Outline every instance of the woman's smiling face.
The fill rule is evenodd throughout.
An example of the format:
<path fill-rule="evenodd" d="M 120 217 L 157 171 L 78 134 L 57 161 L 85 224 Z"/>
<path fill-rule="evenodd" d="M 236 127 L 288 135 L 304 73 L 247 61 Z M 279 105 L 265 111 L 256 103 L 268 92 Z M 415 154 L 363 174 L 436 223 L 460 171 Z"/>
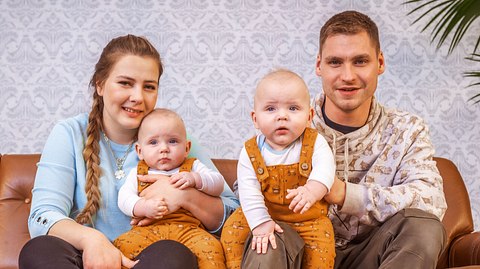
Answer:
<path fill-rule="evenodd" d="M 96 89 L 98 94 L 103 97 L 104 108 L 103 109 L 103 123 L 105 131 L 108 135 L 112 135 L 117 132 L 135 131 L 139 127 L 140 123 L 144 116 L 154 109 L 156 103 L 158 92 L 158 86 L 159 70 L 157 62 L 151 58 L 132 55 L 126 55 L 119 58 L 103 85 L 97 85 Z"/>

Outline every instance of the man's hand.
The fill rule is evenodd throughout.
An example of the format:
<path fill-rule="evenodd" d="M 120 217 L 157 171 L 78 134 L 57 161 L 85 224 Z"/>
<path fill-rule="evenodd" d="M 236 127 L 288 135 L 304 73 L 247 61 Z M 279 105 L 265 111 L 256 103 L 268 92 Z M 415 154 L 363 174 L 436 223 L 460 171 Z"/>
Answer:
<path fill-rule="evenodd" d="M 345 200 L 346 192 L 346 183 L 335 176 L 333 185 L 332 186 L 329 193 L 325 195 L 324 199 L 330 204 L 334 204 L 339 206 L 343 206 Z"/>
<path fill-rule="evenodd" d="M 253 235 L 251 248 L 254 250 L 256 249 L 258 254 L 263 253 L 264 255 L 267 251 L 269 241 L 271 244 L 273 249 L 277 248 L 276 240 L 275 237 L 274 232 L 282 233 L 283 231 L 279 225 L 272 220 L 270 220 L 259 225 L 252 230 Z"/>

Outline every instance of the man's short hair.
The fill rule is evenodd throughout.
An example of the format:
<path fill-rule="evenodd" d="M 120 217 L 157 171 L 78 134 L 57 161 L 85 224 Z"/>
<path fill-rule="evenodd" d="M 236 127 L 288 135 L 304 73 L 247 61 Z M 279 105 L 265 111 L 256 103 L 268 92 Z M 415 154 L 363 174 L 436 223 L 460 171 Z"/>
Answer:
<path fill-rule="evenodd" d="M 327 38 L 336 35 L 340 34 L 345 35 L 352 35 L 360 33 L 364 30 L 366 32 L 376 49 L 377 53 L 380 52 L 380 43 L 378 31 L 378 28 L 374 21 L 372 20 L 366 15 L 357 11 L 344 11 L 333 16 L 324 24 L 320 31 L 319 49 L 319 53 L 320 53 Z"/>

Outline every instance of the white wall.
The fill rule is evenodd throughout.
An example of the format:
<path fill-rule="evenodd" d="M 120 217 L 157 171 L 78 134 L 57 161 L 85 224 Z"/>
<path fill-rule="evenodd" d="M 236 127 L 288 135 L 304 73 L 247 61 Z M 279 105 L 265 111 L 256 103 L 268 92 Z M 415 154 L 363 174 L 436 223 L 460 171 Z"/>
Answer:
<path fill-rule="evenodd" d="M 301 74 L 309 84 L 312 95 L 321 91 L 320 79 L 313 74 L 320 26 L 333 14 L 346 9 L 354 9 L 368 13 L 380 28 L 382 46 L 386 59 L 387 70 L 380 80 L 377 97 L 387 105 L 400 107 L 424 117 L 431 127 L 431 135 L 439 156 L 446 157 L 454 161 L 461 171 L 470 193 L 477 230 L 480 226 L 480 107 L 467 101 L 475 92 L 473 88 L 464 89 L 472 81 L 462 77 L 462 72 L 480 68 L 463 59 L 476 41 L 475 33 L 480 31 L 479 22 L 452 56 L 446 57 L 446 47 L 437 52 L 429 41 L 429 35 L 420 33 L 421 25 L 410 26 L 414 18 L 405 16 L 412 7 L 403 5 L 398 0 L 380 1 L 367 1 L 251 0 L 117 1 L 52 0 L 48 1 L 23 0 L 19 1 L 0 1 L 0 153 L 40 153 L 46 137 L 57 120 L 90 110 L 90 96 L 87 85 L 102 48 L 113 37 L 129 33 L 147 36 L 156 46 L 162 55 L 166 69 L 162 78 L 158 106 L 173 108 L 185 118 L 189 131 L 208 149 L 211 156 L 219 158 L 236 158 L 244 140 L 255 133 L 249 117 L 252 92 L 258 79 L 273 67 L 287 67 Z"/>

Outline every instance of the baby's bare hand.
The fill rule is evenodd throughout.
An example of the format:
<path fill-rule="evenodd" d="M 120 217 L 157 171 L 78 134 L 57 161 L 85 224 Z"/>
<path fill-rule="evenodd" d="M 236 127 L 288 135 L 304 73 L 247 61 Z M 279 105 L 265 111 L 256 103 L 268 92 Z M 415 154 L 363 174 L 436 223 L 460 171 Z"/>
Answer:
<path fill-rule="evenodd" d="M 271 244 L 273 249 L 276 249 L 277 247 L 275 236 L 274 232 L 283 233 L 283 229 L 276 223 L 272 219 L 259 225 L 252 230 L 252 236 L 251 249 L 256 251 L 259 254 L 264 254 L 267 252 L 269 243 Z"/>
<path fill-rule="evenodd" d="M 289 199 L 293 199 L 289 205 L 289 209 L 296 213 L 298 213 L 302 214 L 309 210 L 314 204 L 317 200 L 315 196 L 309 191 L 309 189 L 303 186 L 301 186 L 296 189 L 291 190 L 291 189 L 287 190 L 287 194 L 286 198 Z"/>
<path fill-rule="evenodd" d="M 155 219 L 159 219 L 163 217 L 168 211 L 167 203 L 163 200 L 157 199 L 147 199 L 149 200 L 145 200 L 146 215 L 144 215 L 148 218 Z"/>
<path fill-rule="evenodd" d="M 170 182 L 175 188 L 184 189 L 191 187 L 196 188 L 195 179 L 191 172 L 180 172 L 170 177 Z"/>

